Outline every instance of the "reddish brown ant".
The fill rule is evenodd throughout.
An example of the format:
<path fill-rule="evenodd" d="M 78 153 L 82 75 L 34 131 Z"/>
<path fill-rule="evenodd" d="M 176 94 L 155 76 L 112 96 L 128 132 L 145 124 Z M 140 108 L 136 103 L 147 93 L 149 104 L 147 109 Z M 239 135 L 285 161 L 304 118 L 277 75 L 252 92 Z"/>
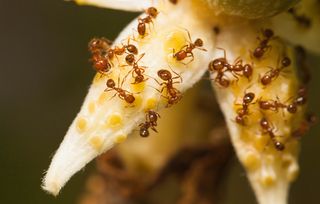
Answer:
<path fill-rule="evenodd" d="M 303 47 L 301 46 L 296 46 L 295 49 L 297 66 L 299 69 L 298 68 L 298 73 L 301 75 L 302 81 L 304 84 L 308 84 L 310 82 L 311 78 L 311 76 L 309 68 L 307 61 L 307 58 L 306 53 Z"/>
<path fill-rule="evenodd" d="M 269 46 L 268 44 L 270 40 L 271 40 L 274 35 L 273 31 L 270 29 L 266 29 L 262 31 L 263 38 L 261 41 L 258 37 L 258 40 L 260 40 L 258 47 L 257 46 L 253 52 L 253 56 L 258 59 L 260 59 L 269 48 L 271 48 L 270 44 Z"/>
<path fill-rule="evenodd" d="M 297 23 L 306 28 L 309 28 L 310 27 L 312 22 L 311 22 L 310 18 L 306 17 L 308 16 L 302 15 L 297 14 L 296 9 L 294 8 L 290 8 L 288 11 L 293 17 L 297 22 Z"/>
<path fill-rule="evenodd" d="M 102 74 L 106 73 L 111 69 L 112 65 L 106 56 L 108 49 L 110 49 L 111 41 L 105 38 L 93 38 L 89 43 L 88 47 L 90 52 L 91 52 L 92 56 L 91 60 L 93 65 L 92 65 L 95 70 Z"/>
<path fill-rule="evenodd" d="M 291 113 L 296 113 L 298 108 L 298 106 L 302 106 L 302 105 L 306 104 L 307 100 L 307 88 L 304 86 L 303 86 L 298 89 L 298 94 L 297 94 L 298 96 L 294 99 L 292 103 L 287 106 L 287 111 Z"/>
<path fill-rule="evenodd" d="M 234 65 L 231 64 L 227 61 L 226 56 L 226 52 L 223 48 L 224 53 L 224 57 L 219 58 L 215 59 L 209 63 L 208 68 L 210 72 L 216 71 L 218 73 L 217 74 L 214 80 L 220 85 L 225 88 L 229 86 L 230 84 L 230 80 L 226 78 L 224 74 L 228 71 L 238 80 L 238 76 L 242 75 L 249 79 L 250 79 L 253 73 L 253 69 L 251 65 L 247 64 L 243 65 L 241 60 L 237 58 L 234 63 Z"/>
<path fill-rule="evenodd" d="M 173 77 L 170 71 L 165 69 L 162 69 L 157 72 L 158 77 L 164 81 L 164 82 L 161 83 L 156 80 L 155 78 L 155 80 L 160 86 L 164 86 L 160 89 L 162 90 L 156 90 L 161 93 L 166 89 L 167 93 L 167 96 L 163 96 L 163 94 L 162 97 L 166 98 L 168 101 L 167 107 L 175 104 L 179 102 L 182 98 L 182 94 L 178 89 L 173 86 L 173 84 L 182 83 L 182 77 L 177 73 L 172 70 L 172 72 L 177 76 Z M 180 81 L 175 81 L 175 79 L 180 79 Z"/>
<path fill-rule="evenodd" d="M 280 74 L 283 69 L 289 66 L 290 66 L 291 62 L 290 58 L 286 57 L 284 57 L 281 61 L 281 66 L 276 68 L 272 68 L 262 76 L 260 80 L 263 85 L 269 85 L 272 81 L 273 80 L 277 78 Z"/>
<path fill-rule="evenodd" d="M 142 58 L 145 54 L 141 54 L 140 58 L 136 61 L 134 55 L 131 54 L 127 55 L 125 59 L 128 65 L 132 65 L 132 68 L 128 73 L 125 78 L 131 73 L 132 73 L 132 77 L 136 80 L 131 84 L 137 84 L 147 80 L 144 75 L 145 69 L 147 67 L 141 66 L 139 66 L 138 63 Z"/>
<path fill-rule="evenodd" d="M 259 107 L 264 110 L 271 110 L 277 112 L 278 112 L 279 107 L 280 108 L 287 108 L 287 105 L 284 104 L 280 102 L 279 98 L 277 96 L 277 100 L 259 100 Z"/>
<path fill-rule="evenodd" d="M 255 97 L 255 94 L 252 92 L 248 92 L 250 93 L 245 93 L 245 94 L 242 100 L 242 108 L 238 109 L 237 111 L 237 115 L 235 119 L 235 122 L 241 125 L 245 125 L 245 119 L 244 117 L 249 114 L 248 109 L 249 105 L 251 104 Z"/>
<path fill-rule="evenodd" d="M 318 121 L 317 115 L 316 117 L 314 114 L 308 114 L 305 119 L 300 125 L 292 134 L 293 137 L 299 139 L 309 131 L 311 127 L 315 125 Z"/>
<path fill-rule="evenodd" d="M 202 48 L 203 46 L 203 40 L 199 38 L 198 38 L 193 42 L 192 43 L 191 37 L 189 31 L 187 31 L 189 39 L 189 44 L 185 45 L 177 52 L 173 49 L 173 56 L 177 61 L 181 61 L 189 57 L 193 58 L 187 63 L 185 64 L 188 64 L 194 60 L 194 56 L 192 51 L 195 49 L 199 49 L 203 51 L 207 51 L 206 49 Z"/>
<path fill-rule="evenodd" d="M 157 17 L 158 13 L 157 9 L 154 7 L 150 7 L 144 12 L 148 15 L 144 18 L 138 18 L 138 24 L 137 28 L 138 32 L 141 37 L 145 36 L 146 32 L 146 24 L 152 23 L 155 18 Z"/>
<path fill-rule="evenodd" d="M 268 120 L 264 117 L 260 120 L 260 125 L 262 129 L 265 132 L 263 133 L 268 133 L 268 135 L 269 135 L 272 142 L 276 150 L 281 151 L 283 151 L 285 149 L 285 145 L 276 139 L 276 137 L 274 133 L 274 129 L 270 124 Z"/>
<path fill-rule="evenodd" d="M 124 82 L 124 79 L 122 82 L 120 86 L 121 87 L 116 87 L 116 85 L 113 79 L 108 79 L 106 83 L 106 84 L 108 88 L 104 90 L 106 91 L 104 92 L 112 91 L 116 91 L 115 95 L 112 98 L 117 95 L 118 95 L 119 98 L 125 101 L 130 104 L 132 104 L 135 100 L 135 98 L 132 93 L 129 92 L 121 88 Z M 120 78 L 118 78 L 118 86 L 120 82 Z"/>
<path fill-rule="evenodd" d="M 142 123 L 139 125 L 140 129 L 140 136 L 144 137 L 148 137 L 149 135 L 149 128 L 150 128 L 155 132 L 159 132 L 156 130 L 157 122 L 158 118 L 160 118 L 160 116 L 157 112 L 150 110 L 146 112 L 146 119 L 144 123 Z"/>

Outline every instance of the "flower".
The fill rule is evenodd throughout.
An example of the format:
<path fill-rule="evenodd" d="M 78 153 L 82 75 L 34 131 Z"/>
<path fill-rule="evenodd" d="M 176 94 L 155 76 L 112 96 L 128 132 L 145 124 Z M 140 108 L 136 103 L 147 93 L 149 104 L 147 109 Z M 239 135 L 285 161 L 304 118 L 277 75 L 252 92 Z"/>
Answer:
<path fill-rule="evenodd" d="M 85 4 L 117 9 L 145 12 L 132 22 L 123 30 L 110 48 L 107 41 L 100 39 L 91 43 L 103 42 L 103 47 L 92 47 L 94 67 L 98 70 L 80 111 L 71 125 L 64 139 L 54 157 L 43 181 L 43 188 L 55 196 L 70 178 L 90 161 L 113 146 L 126 140 L 128 134 L 139 126 L 141 136 L 148 135 L 149 130 L 156 131 L 157 111 L 164 108 L 175 108 L 175 104 L 179 102 L 183 93 L 201 79 L 208 70 L 221 108 L 224 114 L 235 150 L 241 162 L 247 170 L 247 174 L 260 204 L 277 203 L 286 203 L 289 184 L 297 176 L 299 168 L 297 162 L 299 145 L 296 137 L 300 137 L 300 126 L 309 125 L 305 120 L 305 96 L 302 92 L 305 88 L 297 77 L 297 65 L 302 62 L 296 60 L 295 48 L 274 35 L 273 31 L 266 27 L 272 27 L 272 20 L 249 20 L 222 14 L 216 15 L 205 1 L 183 1 L 109 0 L 76 0 L 79 5 Z M 100 49 L 114 51 L 107 60 Z M 137 48 L 137 52 L 130 50 L 129 45 Z M 282 75 L 287 70 L 286 76 Z"/>

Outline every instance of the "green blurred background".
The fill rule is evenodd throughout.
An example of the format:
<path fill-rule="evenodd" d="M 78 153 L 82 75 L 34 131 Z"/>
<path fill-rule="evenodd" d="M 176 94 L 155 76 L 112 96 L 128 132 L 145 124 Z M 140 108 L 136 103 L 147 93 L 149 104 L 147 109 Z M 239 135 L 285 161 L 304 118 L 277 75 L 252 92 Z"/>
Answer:
<path fill-rule="evenodd" d="M 93 77 L 94 72 L 90 67 L 88 61 L 87 43 L 93 36 L 105 36 L 113 40 L 126 24 L 138 14 L 89 7 L 80 7 L 70 2 L 37 0 L 29 1 L 20 1 L 0 0 L 0 44 L 1 48 L 0 63 L 0 138 L 0 204 L 21 203 L 25 204 L 76 203 L 82 190 L 86 176 L 95 168 L 93 162 L 70 180 L 59 196 L 55 198 L 47 194 L 40 189 L 41 179 L 44 172 L 48 167 L 50 160 L 62 139 L 69 125 L 78 111 Z M 317 185 L 320 181 L 320 139 L 318 135 L 320 131 L 319 126 L 314 128 L 303 140 L 301 158 L 301 175 L 293 185 L 290 197 L 290 203 L 297 204 L 307 203 L 312 204 L 320 203 L 319 199 L 320 189 Z M 225 184 L 225 197 L 223 204 L 250 204 L 256 203 L 243 171 L 238 162 L 234 159 L 233 166 Z M 313 98 L 311 104 L 311 109 L 320 116 L 319 101 L 320 96 L 317 88 L 320 83 L 313 80 L 311 94 Z M 313 67 L 314 74 L 319 67 Z M 320 61 L 313 56 L 313 61 Z M 320 79 L 319 71 L 316 78 Z"/>

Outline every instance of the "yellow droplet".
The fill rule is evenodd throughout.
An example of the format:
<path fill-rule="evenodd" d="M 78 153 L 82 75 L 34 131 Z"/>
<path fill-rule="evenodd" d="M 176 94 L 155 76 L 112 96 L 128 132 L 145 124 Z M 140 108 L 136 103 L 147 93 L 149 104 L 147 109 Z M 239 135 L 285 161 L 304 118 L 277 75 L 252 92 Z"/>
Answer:
<path fill-rule="evenodd" d="M 95 102 L 90 102 L 88 106 L 88 110 L 90 114 L 91 112 L 91 114 L 95 112 L 96 105 Z"/>
<path fill-rule="evenodd" d="M 79 118 L 78 119 L 76 125 L 79 131 L 82 132 L 86 130 L 87 126 L 87 120 L 85 118 L 81 117 Z"/>
<path fill-rule="evenodd" d="M 115 137 L 114 142 L 119 144 L 120 143 L 124 142 L 127 138 L 127 135 L 119 135 Z"/>
<path fill-rule="evenodd" d="M 249 152 L 249 154 L 248 152 L 246 156 L 245 154 L 245 157 L 243 161 L 244 166 L 249 170 L 254 170 L 260 167 L 261 163 L 259 157 L 258 159 L 257 153 L 251 152 Z"/>
<path fill-rule="evenodd" d="M 254 145 L 255 148 L 259 151 L 263 151 L 266 146 L 267 146 L 269 139 L 267 136 L 261 135 L 256 137 L 254 138 L 256 138 L 253 145 Z"/>
<path fill-rule="evenodd" d="M 186 39 L 187 32 L 182 30 L 177 30 L 172 32 L 167 35 L 165 40 L 164 43 L 164 51 L 169 54 L 172 54 L 173 52 L 173 48 L 175 51 L 179 51 L 187 42 L 187 37 Z"/>
<path fill-rule="evenodd" d="M 98 103 L 101 105 L 105 103 L 106 102 L 108 97 L 108 93 L 104 92 L 102 93 L 101 94 L 98 99 Z"/>
<path fill-rule="evenodd" d="M 113 113 L 113 114 L 109 116 L 106 123 L 107 127 L 115 128 L 121 126 L 122 124 L 122 119 L 123 121 L 121 114 L 119 113 Z"/>
<path fill-rule="evenodd" d="M 158 102 L 156 98 L 150 98 L 148 99 L 147 99 L 145 107 L 145 111 L 155 109 L 157 105 L 157 101 Z"/>
<path fill-rule="evenodd" d="M 140 82 L 142 83 L 132 84 L 131 85 L 131 90 L 134 92 L 142 92 L 145 88 L 145 82 Z"/>
<path fill-rule="evenodd" d="M 100 152 L 102 148 L 103 144 L 103 138 L 99 136 L 95 136 L 91 138 L 90 138 L 89 142 L 92 147 L 97 151 Z"/>
<path fill-rule="evenodd" d="M 262 177 L 261 180 L 261 184 L 266 187 L 268 187 L 272 186 L 275 182 L 275 178 L 273 176 L 269 175 L 266 175 Z"/>

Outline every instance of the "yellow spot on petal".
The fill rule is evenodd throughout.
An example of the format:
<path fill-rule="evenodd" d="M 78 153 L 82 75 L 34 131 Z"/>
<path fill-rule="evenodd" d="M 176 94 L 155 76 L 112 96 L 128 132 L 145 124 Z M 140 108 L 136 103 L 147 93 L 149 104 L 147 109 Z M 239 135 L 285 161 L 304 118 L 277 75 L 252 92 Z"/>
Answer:
<path fill-rule="evenodd" d="M 272 186 L 275 182 L 275 178 L 273 176 L 269 175 L 264 175 L 266 176 L 262 177 L 261 182 L 262 185 L 266 187 L 268 187 Z"/>
<path fill-rule="evenodd" d="M 113 114 L 109 116 L 106 123 L 107 127 L 115 128 L 121 126 L 122 124 L 123 119 L 121 115 L 119 114 L 121 113 L 113 113 Z"/>
<path fill-rule="evenodd" d="M 243 161 L 244 166 L 249 170 L 254 170 L 260 167 L 261 162 L 260 161 L 259 157 L 257 156 L 257 152 L 256 154 L 253 152 L 249 152 L 249 154 L 248 152 L 246 156 L 245 154 L 245 157 Z"/>
<path fill-rule="evenodd" d="M 164 44 L 164 51 L 169 54 L 172 54 L 174 48 L 176 52 L 178 51 L 187 43 L 186 38 L 187 33 L 179 30 L 178 31 L 174 31 L 168 34 L 166 37 Z"/>
<path fill-rule="evenodd" d="M 145 109 L 145 111 L 155 109 L 157 105 L 157 101 L 158 102 L 156 98 L 149 98 L 148 100 L 147 98 Z"/>
<path fill-rule="evenodd" d="M 103 142 L 103 138 L 100 136 L 95 136 L 91 138 L 90 138 L 89 142 L 92 147 L 97 151 L 100 152 L 102 150 Z"/>
<path fill-rule="evenodd" d="M 124 142 L 127 138 L 127 135 L 119 135 L 115 137 L 114 142 L 119 144 L 120 143 Z"/>
<path fill-rule="evenodd" d="M 104 92 L 102 93 L 101 94 L 98 99 L 98 103 L 101 105 L 105 103 L 107 101 L 108 97 L 108 93 Z"/>
<path fill-rule="evenodd" d="M 91 114 L 95 112 L 96 105 L 95 102 L 90 102 L 88 106 L 88 110 L 90 114 L 91 112 Z"/>
<path fill-rule="evenodd" d="M 145 82 L 140 82 L 142 83 L 135 84 L 131 84 L 131 90 L 134 92 L 142 92 L 145 88 Z"/>
<path fill-rule="evenodd" d="M 264 135 L 259 135 L 261 136 L 257 136 L 255 139 L 254 144 L 253 144 L 255 148 L 259 151 L 263 151 L 266 147 L 268 143 L 269 139 L 268 137 Z"/>
<path fill-rule="evenodd" d="M 87 120 L 85 118 L 81 117 L 80 117 L 77 121 L 76 125 L 79 131 L 82 132 L 86 130 L 87 126 Z"/>

